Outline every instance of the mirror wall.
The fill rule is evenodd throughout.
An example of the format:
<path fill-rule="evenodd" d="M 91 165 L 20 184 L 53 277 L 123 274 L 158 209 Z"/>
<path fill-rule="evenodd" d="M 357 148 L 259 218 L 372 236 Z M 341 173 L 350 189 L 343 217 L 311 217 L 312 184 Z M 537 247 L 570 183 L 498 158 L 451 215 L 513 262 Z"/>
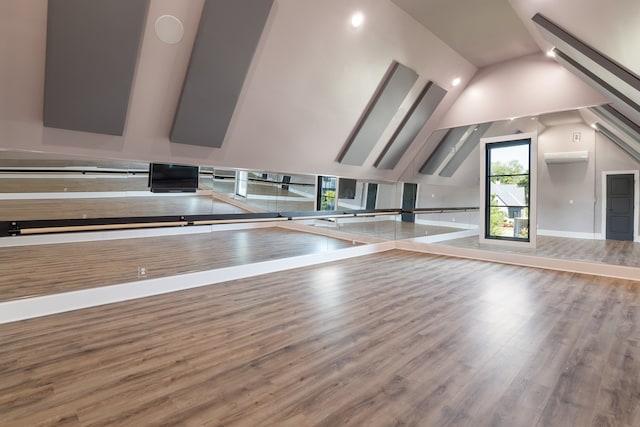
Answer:
<path fill-rule="evenodd" d="M 481 165 L 480 158 L 484 156 L 473 136 L 480 133 L 476 140 L 522 133 L 534 133 L 538 142 L 537 152 L 531 153 L 531 160 L 537 162 L 536 183 L 537 228 L 530 231 L 538 236 L 536 248 L 505 247 L 489 243 L 480 243 L 477 235 L 443 241 L 438 244 L 501 252 L 520 253 L 556 259 L 565 259 L 639 267 L 640 263 L 640 245 L 638 192 L 638 175 L 640 168 L 640 134 L 634 133 L 596 113 L 600 107 L 595 107 L 472 125 L 460 128 L 439 130 L 433 133 L 425 145 L 425 152 L 420 153 L 409 167 L 405 176 L 417 175 L 421 184 L 418 196 L 420 206 L 480 204 L 480 195 Z M 492 225 L 492 232 L 497 235 L 511 235 L 517 227 L 518 219 L 513 214 L 517 209 L 520 213 L 528 200 L 515 192 L 525 190 L 502 179 L 498 200 L 486 209 L 500 214 L 500 222 Z M 611 220 L 609 213 L 616 207 L 610 197 L 611 189 L 607 190 L 610 177 L 629 176 L 628 206 L 633 206 L 631 215 L 626 218 L 625 227 L 632 229 L 626 241 L 610 236 Z M 517 175 L 518 171 L 507 163 L 492 165 L 494 170 L 499 169 L 502 175 Z M 443 214 L 444 223 L 458 220 L 454 214 Z M 482 221 L 475 212 L 475 220 L 469 222 L 477 225 Z M 452 142 L 446 138 L 454 134 Z"/>
<path fill-rule="evenodd" d="M 0 220 L 63 219 L 109 217 L 218 214 L 256 212 L 292 212 L 372 209 L 478 207 L 480 203 L 480 138 L 522 133 L 537 134 L 538 150 L 532 156 L 538 163 L 537 181 L 538 187 L 537 208 L 538 216 L 538 247 L 521 251 L 532 255 L 636 266 L 640 265 L 640 251 L 635 244 L 606 238 L 607 199 L 606 190 L 607 176 L 617 174 L 638 173 L 640 162 L 631 152 L 640 138 L 617 131 L 611 123 L 605 122 L 591 108 L 471 125 L 457 129 L 444 129 L 434 132 L 404 169 L 400 182 L 369 181 L 344 177 L 325 177 L 268 171 L 243 171 L 205 166 L 200 166 L 196 192 L 152 192 L 149 188 L 149 163 L 62 157 L 46 153 L 0 151 Z M 502 251 L 519 251 L 478 244 L 479 213 L 474 208 L 470 210 L 417 213 L 409 217 L 390 215 L 350 218 L 304 218 L 294 223 L 320 232 L 338 234 L 346 239 L 355 236 L 361 242 L 413 238 L 419 242 Z M 503 201 L 504 219 L 499 226 L 508 229 L 515 226 L 508 203 Z M 638 240 L 638 199 L 636 195 L 634 239 Z M 604 130 L 619 135 L 626 147 L 612 139 Z M 635 192 L 639 189 L 636 177 Z"/>

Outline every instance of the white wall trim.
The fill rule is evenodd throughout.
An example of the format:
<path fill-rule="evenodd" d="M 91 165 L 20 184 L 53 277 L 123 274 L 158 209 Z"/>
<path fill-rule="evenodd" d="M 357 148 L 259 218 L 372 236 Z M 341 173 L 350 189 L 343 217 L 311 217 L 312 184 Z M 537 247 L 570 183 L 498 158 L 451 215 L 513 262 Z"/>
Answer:
<path fill-rule="evenodd" d="M 141 280 L 133 282 L 106 286 L 56 294 L 0 302 L 0 324 L 113 303 L 189 289 L 297 268 L 322 264 L 396 249 L 506 264 L 624 279 L 638 282 L 640 275 L 640 268 L 579 261 L 545 258 L 538 256 L 432 244 L 437 236 L 428 236 L 413 239 L 389 241 L 318 253 L 251 264 L 223 268 L 162 278 Z M 472 235 L 473 230 L 464 230 L 458 234 Z"/>
<path fill-rule="evenodd" d="M 424 236 L 408 239 L 402 239 L 405 241 L 428 244 L 435 243 L 462 238 L 474 236 L 478 236 L 478 231 L 477 227 L 474 229 L 462 230 L 462 231 L 432 235 Z"/>
<path fill-rule="evenodd" d="M 640 174 L 638 170 L 623 170 L 619 171 L 602 171 L 602 196 L 601 233 L 602 239 L 606 239 L 606 220 L 607 198 L 607 175 L 634 174 L 634 223 L 633 230 L 634 242 L 640 242 L 639 228 L 640 222 Z"/>
<path fill-rule="evenodd" d="M 540 257 L 540 256 L 506 252 L 501 252 L 479 249 L 458 247 L 445 245 L 430 245 L 408 240 L 396 241 L 396 248 L 411 251 L 491 262 L 512 265 L 591 275 L 615 278 L 634 281 L 640 285 L 640 268 L 635 267 L 561 259 Z"/>
<path fill-rule="evenodd" d="M 136 299 L 204 286 L 297 268 L 316 265 L 390 250 L 394 248 L 394 241 L 367 245 L 294 257 L 249 264 L 155 279 L 150 279 L 127 283 L 43 296 L 13 300 L 0 303 L 0 324 L 65 312 L 113 303 Z"/>

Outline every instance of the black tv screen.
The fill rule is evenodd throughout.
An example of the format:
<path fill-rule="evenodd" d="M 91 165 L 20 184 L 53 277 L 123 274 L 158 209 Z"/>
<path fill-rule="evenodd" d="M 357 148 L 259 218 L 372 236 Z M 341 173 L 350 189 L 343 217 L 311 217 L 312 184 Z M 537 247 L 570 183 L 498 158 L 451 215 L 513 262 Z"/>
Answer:
<path fill-rule="evenodd" d="M 338 188 L 339 186 L 339 199 L 355 199 L 357 182 L 355 179 L 340 178 Z"/>
<path fill-rule="evenodd" d="M 151 191 L 154 192 L 194 192 L 198 189 L 199 169 L 197 166 L 190 166 L 170 164 L 152 163 L 150 166 L 150 171 L 149 175 Z"/>

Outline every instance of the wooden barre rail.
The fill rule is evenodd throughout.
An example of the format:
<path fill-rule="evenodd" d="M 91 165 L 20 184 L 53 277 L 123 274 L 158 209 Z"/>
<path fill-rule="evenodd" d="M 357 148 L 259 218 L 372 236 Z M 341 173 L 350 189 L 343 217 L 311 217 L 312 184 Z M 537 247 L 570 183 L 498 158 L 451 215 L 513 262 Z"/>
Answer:
<path fill-rule="evenodd" d="M 428 213 L 461 212 L 477 211 L 478 208 L 463 207 L 465 208 L 428 208 L 408 210 L 388 209 L 381 210 L 328 211 L 322 214 L 317 211 L 250 214 L 236 214 L 216 215 L 212 218 L 195 217 L 191 218 L 186 216 L 130 218 L 100 218 L 57 220 L 12 221 L 0 223 L 2 234 L 14 236 L 21 235 L 73 232 L 168 227 L 179 227 L 224 224 L 262 222 L 271 222 L 320 219 L 353 218 L 397 215 L 405 213 L 423 214 Z"/>
<path fill-rule="evenodd" d="M 40 234 L 68 232 L 89 231 L 112 230 L 127 229 L 150 228 L 167 227 L 186 226 L 189 224 L 185 221 L 175 221 L 173 222 L 138 223 L 120 224 L 86 225 L 82 226 L 70 226 L 52 227 L 32 228 L 20 229 L 20 235 Z"/>

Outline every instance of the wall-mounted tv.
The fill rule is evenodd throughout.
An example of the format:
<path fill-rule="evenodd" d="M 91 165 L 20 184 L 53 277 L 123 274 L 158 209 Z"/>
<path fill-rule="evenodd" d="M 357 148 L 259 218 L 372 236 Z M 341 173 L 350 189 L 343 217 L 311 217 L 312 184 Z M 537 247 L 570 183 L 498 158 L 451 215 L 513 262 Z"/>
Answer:
<path fill-rule="evenodd" d="M 199 171 L 199 166 L 192 166 L 169 164 L 151 163 L 149 174 L 149 185 L 152 192 L 196 192 L 198 187 Z"/>
<path fill-rule="evenodd" d="M 338 188 L 339 194 L 338 199 L 355 199 L 356 193 L 357 182 L 355 179 L 339 178 L 339 183 Z"/>

